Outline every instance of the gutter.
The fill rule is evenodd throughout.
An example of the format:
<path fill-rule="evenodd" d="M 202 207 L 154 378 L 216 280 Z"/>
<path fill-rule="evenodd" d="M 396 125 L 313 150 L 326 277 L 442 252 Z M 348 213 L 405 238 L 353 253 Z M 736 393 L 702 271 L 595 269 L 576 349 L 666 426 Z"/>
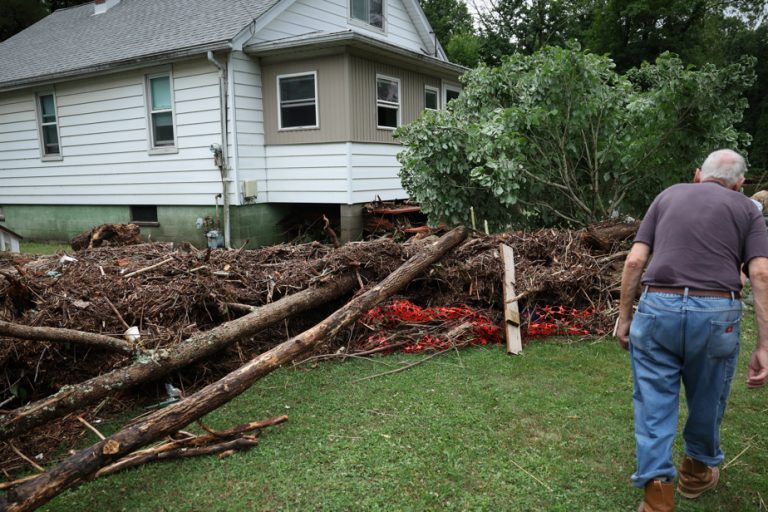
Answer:
<path fill-rule="evenodd" d="M 225 67 L 220 64 L 213 55 L 213 51 L 209 50 L 207 53 L 207 59 L 218 69 L 219 83 L 221 130 L 221 162 L 220 169 L 222 184 L 224 244 L 227 249 L 231 248 L 230 229 L 230 205 L 229 188 L 230 180 L 229 173 L 227 111 L 227 77 Z"/>
<path fill-rule="evenodd" d="M 198 56 L 213 51 L 230 49 L 229 40 L 206 44 L 175 51 L 152 54 L 83 67 L 35 77 L 29 77 L 0 83 L 0 93 L 22 88 L 38 86 L 50 83 L 86 78 L 92 75 L 123 71 L 159 64 L 188 57 Z"/>

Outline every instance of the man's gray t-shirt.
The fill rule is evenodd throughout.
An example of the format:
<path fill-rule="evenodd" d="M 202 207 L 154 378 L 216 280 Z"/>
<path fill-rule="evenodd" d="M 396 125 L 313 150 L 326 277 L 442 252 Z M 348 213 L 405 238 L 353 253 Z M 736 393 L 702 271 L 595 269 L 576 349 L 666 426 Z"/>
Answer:
<path fill-rule="evenodd" d="M 652 259 L 642 280 L 643 285 L 671 287 L 687 287 L 698 290 L 739 291 L 741 287 L 740 271 L 743 263 L 746 273 L 746 265 L 752 258 L 760 256 L 768 257 L 768 234 L 761 214 L 749 198 L 716 182 L 704 182 L 695 184 L 680 184 L 671 186 L 656 197 L 642 222 L 635 240 L 651 247 Z"/>

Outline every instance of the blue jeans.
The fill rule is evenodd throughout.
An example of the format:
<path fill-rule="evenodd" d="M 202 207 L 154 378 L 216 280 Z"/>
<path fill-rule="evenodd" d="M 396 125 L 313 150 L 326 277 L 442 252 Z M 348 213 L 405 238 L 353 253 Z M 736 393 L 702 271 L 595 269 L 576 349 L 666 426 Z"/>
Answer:
<path fill-rule="evenodd" d="M 677 474 L 672 459 L 672 448 L 678 421 L 680 381 L 684 384 L 688 409 L 688 417 L 683 433 L 686 455 L 712 466 L 720 465 L 724 457 L 720 444 L 720 427 L 729 394 L 739 351 L 741 301 L 734 298 L 702 297 L 650 292 L 646 290 L 642 295 L 630 329 L 630 349 L 634 388 L 633 395 L 637 460 L 637 470 L 632 476 L 633 485 L 643 488 L 648 481 L 659 478 L 673 479 Z"/>

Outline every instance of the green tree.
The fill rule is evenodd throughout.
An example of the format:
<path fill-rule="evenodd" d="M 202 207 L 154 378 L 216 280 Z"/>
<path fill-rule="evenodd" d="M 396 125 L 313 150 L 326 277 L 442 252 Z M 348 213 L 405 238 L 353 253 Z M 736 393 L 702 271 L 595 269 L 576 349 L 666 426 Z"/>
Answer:
<path fill-rule="evenodd" d="M 450 61 L 470 67 L 476 65 L 480 59 L 482 43 L 475 29 L 472 17 L 465 2 L 461 0 L 420 0 L 421 5 L 432 27 L 436 38 L 443 46 Z"/>
<path fill-rule="evenodd" d="M 29 0 L 0 0 L 0 32 L 0 41 L 7 39 L 13 35 L 36 22 L 47 14 L 47 9 L 43 3 Z"/>
<path fill-rule="evenodd" d="M 536 226 L 563 223 L 579 226 L 618 213 L 639 214 L 664 186 L 690 178 L 695 167 L 710 150 L 720 147 L 744 148 L 750 137 L 734 128 L 747 104 L 741 94 L 753 81 L 752 60 L 721 68 L 709 64 L 697 70 L 684 66 L 678 57 L 668 54 L 625 75 L 617 74 L 611 59 L 572 48 L 548 47 L 527 57 L 516 53 L 496 68 L 481 66 L 464 76 L 464 93 L 443 112 L 427 112 L 417 121 L 396 131 L 405 148 L 399 157 L 402 164 L 401 179 L 406 190 L 420 202 L 431 221 L 468 222 L 470 207 L 495 226 Z"/>

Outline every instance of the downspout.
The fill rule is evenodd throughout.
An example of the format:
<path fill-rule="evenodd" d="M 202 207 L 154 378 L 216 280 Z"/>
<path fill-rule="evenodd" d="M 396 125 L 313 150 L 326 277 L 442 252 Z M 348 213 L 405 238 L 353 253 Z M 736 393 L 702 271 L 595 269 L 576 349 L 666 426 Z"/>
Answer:
<path fill-rule="evenodd" d="M 224 241 L 226 248 L 231 248 L 230 233 L 230 210 L 229 177 L 228 173 L 229 167 L 228 149 L 227 104 L 227 82 L 225 68 L 215 58 L 212 51 L 207 51 L 207 59 L 218 69 L 219 82 L 220 102 L 221 134 L 221 161 L 219 166 L 222 183 L 223 207 L 223 219 Z"/>

